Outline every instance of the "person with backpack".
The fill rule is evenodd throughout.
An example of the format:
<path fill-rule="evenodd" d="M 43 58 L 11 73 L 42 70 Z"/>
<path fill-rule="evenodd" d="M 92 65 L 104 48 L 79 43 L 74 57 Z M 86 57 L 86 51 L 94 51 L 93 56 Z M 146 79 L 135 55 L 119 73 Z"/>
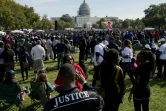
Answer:
<path fill-rule="evenodd" d="M 104 91 L 104 100 L 105 104 L 102 111 L 118 111 L 120 103 L 124 102 L 123 101 L 123 97 L 125 93 L 125 82 L 123 73 L 122 69 L 118 66 L 119 54 L 117 50 L 115 49 L 109 49 L 109 50 L 105 56 L 104 61 L 101 63 L 100 68 L 101 88 L 102 87 Z"/>
<path fill-rule="evenodd" d="M 104 58 L 103 59 L 104 53 L 104 47 L 106 47 L 103 43 L 102 45 L 102 41 L 99 37 L 97 40 L 97 45 L 95 46 L 94 53 L 94 72 L 92 86 L 95 86 L 97 81 L 99 81 L 100 80 L 99 73 L 100 64 L 103 62 Z"/>

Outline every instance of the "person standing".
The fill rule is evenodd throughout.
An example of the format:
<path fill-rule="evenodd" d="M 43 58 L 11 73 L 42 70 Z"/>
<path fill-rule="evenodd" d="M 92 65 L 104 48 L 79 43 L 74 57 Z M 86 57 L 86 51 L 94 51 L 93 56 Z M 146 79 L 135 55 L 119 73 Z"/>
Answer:
<path fill-rule="evenodd" d="M 34 62 L 34 69 L 35 81 L 37 78 L 37 74 L 39 70 L 44 70 L 44 62 L 43 61 L 45 57 L 45 51 L 43 47 L 41 46 L 41 42 L 39 39 L 37 42 L 37 45 L 32 48 L 31 53 L 32 58 Z"/>
<path fill-rule="evenodd" d="M 118 46 L 115 42 L 113 37 L 110 37 L 109 40 L 109 44 L 106 46 L 110 49 L 117 49 L 115 50 L 120 51 Z"/>
<path fill-rule="evenodd" d="M 102 56 L 104 55 L 104 51 L 103 48 L 106 47 L 103 43 L 102 45 L 102 41 L 99 37 L 97 40 L 97 45 L 95 46 L 94 53 L 94 72 L 92 86 L 95 86 L 97 81 L 100 80 L 99 73 L 100 64 L 103 62 L 103 57 Z"/>
<path fill-rule="evenodd" d="M 54 58 L 54 62 L 56 59 L 57 53 L 57 49 L 56 51 L 55 46 L 59 43 L 61 42 L 58 40 L 58 37 L 55 37 L 53 41 L 53 48 Z"/>
<path fill-rule="evenodd" d="M 122 55 L 123 59 L 122 62 L 122 66 L 124 74 L 124 78 L 126 74 L 126 72 L 129 76 L 132 84 L 134 84 L 134 78 L 132 68 L 132 59 L 133 57 L 132 44 L 130 40 L 125 40 L 124 43 L 124 50 L 122 51 Z"/>
<path fill-rule="evenodd" d="M 67 47 L 64 43 L 62 39 L 61 42 L 56 45 L 55 48 L 57 51 L 58 65 L 58 69 L 62 66 L 63 62 L 63 58 L 64 54 L 67 50 Z"/>
<path fill-rule="evenodd" d="M 0 56 L 0 58 L 3 58 L 4 60 L 5 67 L 5 71 L 15 70 L 14 69 L 14 52 L 11 48 L 10 44 L 6 44 L 4 50 Z"/>
<path fill-rule="evenodd" d="M 101 86 L 104 90 L 105 91 L 104 95 L 104 100 L 105 104 L 102 111 L 118 111 L 120 104 L 121 102 L 122 104 L 124 93 L 125 95 L 125 82 L 124 78 L 123 71 L 118 65 L 119 55 L 118 51 L 115 49 L 110 49 L 107 54 L 103 63 L 102 62 L 100 68 Z"/>
<path fill-rule="evenodd" d="M 136 68 L 135 73 L 135 81 L 133 86 L 131 90 L 129 95 L 128 100 L 131 101 L 133 95 L 133 97 L 135 111 L 141 111 L 141 106 L 143 110 L 144 111 L 149 111 L 149 107 L 150 91 L 150 79 L 155 66 L 155 59 L 154 54 L 150 51 L 146 51 L 144 50 L 140 52 L 137 57 L 137 61 L 140 62 L 140 65 Z"/>
<path fill-rule="evenodd" d="M 5 71 L 5 67 L 3 58 L 1 58 L 0 61 L 0 83 L 2 83 L 4 78 Z M 0 56 L 4 50 L 4 42 L 2 41 L 0 41 Z"/>
<path fill-rule="evenodd" d="M 85 60 L 85 54 L 87 43 L 86 39 L 84 38 L 86 37 L 82 37 L 82 38 L 79 42 L 79 51 L 80 49 L 79 56 L 79 62 L 81 60 Z"/>
<path fill-rule="evenodd" d="M 51 59 L 53 59 L 53 53 L 52 46 L 52 42 L 50 38 L 51 37 L 47 37 L 46 45 L 47 47 L 47 51 L 48 61 L 51 56 Z"/>
<path fill-rule="evenodd" d="M 166 41 L 163 37 L 160 41 L 161 43 L 161 44 L 159 48 L 159 53 L 158 53 L 160 56 L 158 66 L 158 73 L 157 78 L 160 79 L 161 78 L 162 70 L 162 66 L 164 66 L 164 73 L 166 73 L 166 45 L 165 41 Z M 165 77 L 166 80 L 166 74 L 165 74 L 164 78 Z"/>
<path fill-rule="evenodd" d="M 26 51 L 24 46 L 23 45 L 20 49 L 19 56 L 20 65 L 23 82 L 25 80 L 24 77 L 24 70 L 26 73 L 26 81 L 28 78 L 28 68 L 29 62 L 28 64 L 29 53 L 27 52 Z"/>
<path fill-rule="evenodd" d="M 31 50 L 33 46 L 32 47 L 32 43 L 30 43 L 30 39 L 28 37 L 27 39 L 26 37 L 25 42 L 23 46 L 27 49 L 26 50 L 28 53 L 29 55 L 31 52 Z M 32 58 L 30 57 L 28 57 L 28 65 L 29 63 L 28 68 L 30 68 L 32 67 Z"/>

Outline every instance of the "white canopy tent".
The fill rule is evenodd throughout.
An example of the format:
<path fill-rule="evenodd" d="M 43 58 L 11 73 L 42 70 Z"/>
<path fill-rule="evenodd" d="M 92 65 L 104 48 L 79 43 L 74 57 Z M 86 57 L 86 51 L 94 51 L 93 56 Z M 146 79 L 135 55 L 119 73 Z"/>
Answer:
<path fill-rule="evenodd" d="M 43 30 L 36 30 L 36 32 L 46 32 Z"/>
<path fill-rule="evenodd" d="M 6 32 L 0 31 L 0 35 L 3 34 L 1 35 L 6 35 Z"/>
<path fill-rule="evenodd" d="M 18 33 L 23 34 L 24 32 L 20 30 L 14 30 L 10 32 L 13 33 Z"/>

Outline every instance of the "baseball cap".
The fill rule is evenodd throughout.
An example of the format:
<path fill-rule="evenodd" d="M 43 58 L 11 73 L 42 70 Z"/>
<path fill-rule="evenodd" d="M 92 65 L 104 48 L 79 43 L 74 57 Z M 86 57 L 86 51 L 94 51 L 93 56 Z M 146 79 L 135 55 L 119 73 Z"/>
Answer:
<path fill-rule="evenodd" d="M 149 44 L 146 44 L 145 47 L 147 49 L 151 49 Z"/>
<path fill-rule="evenodd" d="M 160 41 L 161 42 L 165 42 L 166 41 L 165 38 L 161 38 Z"/>
<path fill-rule="evenodd" d="M 16 74 L 16 71 L 15 73 L 12 69 L 11 71 L 7 71 L 6 74 L 7 75 L 12 75 Z"/>

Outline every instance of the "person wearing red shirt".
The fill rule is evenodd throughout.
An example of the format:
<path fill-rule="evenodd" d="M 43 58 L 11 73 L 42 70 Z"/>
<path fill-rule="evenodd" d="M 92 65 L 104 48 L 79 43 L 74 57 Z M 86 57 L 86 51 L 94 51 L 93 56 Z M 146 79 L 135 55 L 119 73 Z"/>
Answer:
<path fill-rule="evenodd" d="M 155 43 L 158 43 L 159 35 L 160 34 L 156 31 L 154 35 L 155 39 Z"/>
<path fill-rule="evenodd" d="M 65 55 L 63 58 L 63 64 L 68 63 L 72 64 L 75 68 L 76 70 L 76 72 L 80 72 L 84 77 L 85 79 L 86 77 L 86 76 L 84 72 L 80 66 L 75 63 L 74 62 L 74 58 L 73 57 L 69 55 Z M 63 87 L 59 74 L 60 76 L 59 71 L 56 79 L 54 82 L 56 85 L 56 86 L 55 90 L 59 92 L 63 90 Z M 76 82 L 76 85 L 81 92 L 82 90 L 82 84 L 81 84 L 78 82 Z"/>

